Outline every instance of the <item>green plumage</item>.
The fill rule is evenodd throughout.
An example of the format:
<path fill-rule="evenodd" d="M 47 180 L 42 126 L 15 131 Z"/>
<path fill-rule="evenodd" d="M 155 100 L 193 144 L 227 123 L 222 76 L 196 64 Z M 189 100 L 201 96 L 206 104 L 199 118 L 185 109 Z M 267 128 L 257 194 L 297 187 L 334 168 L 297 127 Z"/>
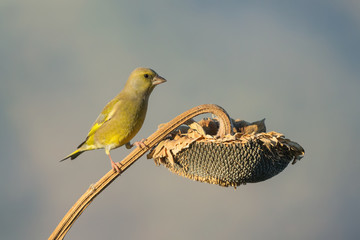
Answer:
<path fill-rule="evenodd" d="M 129 142 L 138 132 L 141 128 L 146 115 L 149 97 L 155 86 L 166 81 L 165 79 L 161 77 L 153 70 L 146 68 L 136 68 L 131 74 L 123 90 L 113 99 L 106 105 L 92 126 L 84 142 L 79 145 L 78 149 L 60 161 L 70 158 L 73 159 L 85 151 L 102 148 L 105 149 L 106 154 L 110 156 L 109 152 L 110 150 L 121 146 Z"/>

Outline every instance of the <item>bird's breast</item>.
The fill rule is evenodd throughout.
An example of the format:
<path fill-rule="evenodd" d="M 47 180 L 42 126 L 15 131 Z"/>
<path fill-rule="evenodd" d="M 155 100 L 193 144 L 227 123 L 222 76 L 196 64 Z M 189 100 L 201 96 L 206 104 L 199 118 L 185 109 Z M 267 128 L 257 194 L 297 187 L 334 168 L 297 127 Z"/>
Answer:
<path fill-rule="evenodd" d="M 143 101 L 132 101 L 126 102 L 119 107 L 112 119 L 105 123 L 97 132 L 95 137 L 97 141 L 103 145 L 110 145 L 114 148 L 119 147 L 130 141 L 138 132 L 141 128 L 145 118 L 147 109 L 147 101 L 141 100 Z"/>

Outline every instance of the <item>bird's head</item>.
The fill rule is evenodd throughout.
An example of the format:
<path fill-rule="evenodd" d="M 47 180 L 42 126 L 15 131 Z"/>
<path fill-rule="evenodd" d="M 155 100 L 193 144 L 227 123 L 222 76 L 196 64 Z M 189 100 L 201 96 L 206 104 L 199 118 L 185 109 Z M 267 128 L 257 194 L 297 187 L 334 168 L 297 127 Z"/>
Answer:
<path fill-rule="evenodd" d="M 139 94 L 150 94 L 156 85 L 166 82 L 166 80 L 157 74 L 154 70 L 147 68 L 136 68 L 130 75 L 125 87 L 130 88 Z"/>

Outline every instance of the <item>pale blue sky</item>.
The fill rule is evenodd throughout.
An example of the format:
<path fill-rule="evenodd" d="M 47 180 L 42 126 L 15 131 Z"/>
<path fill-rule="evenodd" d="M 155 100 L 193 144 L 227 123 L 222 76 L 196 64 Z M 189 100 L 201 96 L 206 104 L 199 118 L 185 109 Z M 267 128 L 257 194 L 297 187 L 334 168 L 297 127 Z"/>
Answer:
<path fill-rule="evenodd" d="M 2 126 L 0 133 L 0 149 L 2 156 L 0 172 L 0 184 L 2 195 L 0 199 L 0 239 L 46 239 L 79 196 L 110 169 L 109 161 L 102 150 L 85 153 L 74 161 L 59 163 L 60 159 L 70 153 L 85 137 L 89 128 L 105 104 L 121 90 L 130 72 L 138 66 L 151 67 L 169 81 L 159 86 L 152 93 L 146 122 L 134 140 L 145 138 L 155 131 L 158 124 L 166 122 L 191 107 L 205 103 L 215 103 L 225 108 L 232 117 L 253 121 L 266 118 L 267 128 L 281 133 L 302 145 L 306 151 L 304 159 L 277 176 L 265 182 L 243 186 L 235 190 L 191 181 L 173 174 L 143 157 L 98 197 L 78 220 L 68 234 L 67 239 L 185 239 L 356 239 L 360 237 L 358 226 L 360 207 L 358 140 L 360 116 L 360 5 L 359 1 L 233 1 L 116 1 L 28 1 L 0 0 L 0 119 Z M 112 152 L 113 159 L 120 160 L 130 151 L 120 148 Z"/>

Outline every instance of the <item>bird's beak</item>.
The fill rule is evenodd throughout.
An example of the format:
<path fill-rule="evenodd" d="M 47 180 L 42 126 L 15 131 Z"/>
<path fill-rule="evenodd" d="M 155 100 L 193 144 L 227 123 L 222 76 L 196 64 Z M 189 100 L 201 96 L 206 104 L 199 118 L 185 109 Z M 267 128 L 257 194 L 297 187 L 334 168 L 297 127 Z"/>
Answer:
<path fill-rule="evenodd" d="M 158 85 L 162 83 L 167 82 L 165 81 L 167 80 L 162 77 L 158 75 L 157 75 L 153 78 L 152 83 L 153 86 Z"/>

